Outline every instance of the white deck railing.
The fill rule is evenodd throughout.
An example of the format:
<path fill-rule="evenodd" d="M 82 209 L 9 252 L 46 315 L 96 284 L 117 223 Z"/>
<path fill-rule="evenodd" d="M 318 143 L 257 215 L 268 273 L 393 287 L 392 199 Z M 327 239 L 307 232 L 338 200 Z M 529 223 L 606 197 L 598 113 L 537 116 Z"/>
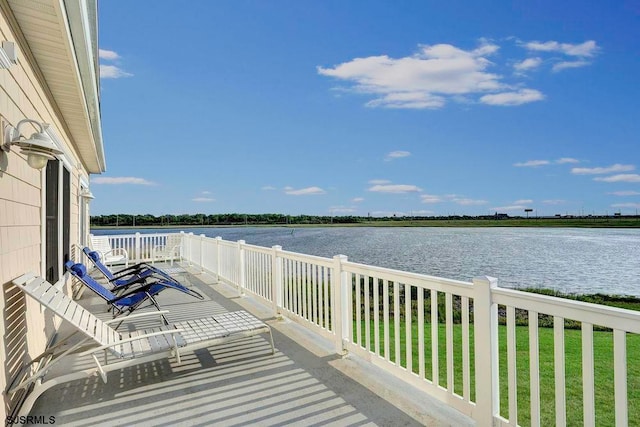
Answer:
<path fill-rule="evenodd" d="M 640 312 L 499 288 L 495 278 L 483 277 L 463 282 L 349 262 L 346 256 L 338 255 L 331 259 L 284 251 L 278 246 L 267 248 L 247 244 L 243 241 L 234 242 L 182 233 L 182 260 L 237 288 L 241 296 L 247 293 L 273 306 L 275 313 L 293 320 L 334 341 L 337 353 L 351 352 L 411 383 L 473 418 L 482 426 L 552 425 L 565 426 L 568 421 L 594 427 L 597 415 L 618 426 L 628 426 L 630 403 L 637 415 L 640 396 L 637 386 L 640 376 L 636 365 L 640 354 L 627 355 L 627 342 L 633 334 L 640 334 Z M 131 247 L 137 259 L 145 259 L 150 245 L 161 244 L 168 235 L 136 235 L 110 236 L 114 247 Z M 612 351 L 613 377 L 596 384 L 601 351 Z M 565 339 L 580 339 L 581 354 L 566 354 Z M 565 330 L 565 318 L 580 322 L 581 332 Z M 567 395 L 567 382 L 573 386 L 580 382 L 581 396 Z M 598 409 L 605 399 L 610 399 L 613 414 L 604 414 Z M 634 350 L 640 353 L 640 336 L 633 335 Z M 552 323 L 552 328 L 539 326 L 539 318 Z M 553 407 L 552 419 L 541 407 Z M 598 394 L 599 389 L 611 390 L 610 396 Z M 632 364 L 635 374 L 628 379 L 628 369 Z M 628 391 L 627 383 L 637 385 Z M 566 360 L 572 362 L 568 373 Z M 574 403 L 581 400 L 580 409 Z M 600 344 L 610 342 L 609 348 Z"/>

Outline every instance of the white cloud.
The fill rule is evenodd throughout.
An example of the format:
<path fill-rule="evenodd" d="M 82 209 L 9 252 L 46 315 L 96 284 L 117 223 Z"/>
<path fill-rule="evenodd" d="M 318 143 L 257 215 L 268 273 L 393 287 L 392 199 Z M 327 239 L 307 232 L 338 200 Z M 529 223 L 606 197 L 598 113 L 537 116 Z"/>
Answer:
<path fill-rule="evenodd" d="M 533 203 L 533 200 L 529 199 L 521 199 L 513 202 L 513 204 L 520 205 L 529 205 Z"/>
<path fill-rule="evenodd" d="M 636 174 L 617 174 L 619 175 L 614 175 L 607 177 L 598 177 L 594 178 L 595 181 L 608 182 L 628 182 L 635 183 L 640 182 L 640 175 Z"/>
<path fill-rule="evenodd" d="M 395 151 L 388 153 L 385 157 L 384 161 L 390 161 L 399 158 L 407 157 L 411 155 L 411 153 L 407 151 Z"/>
<path fill-rule="evenodd" d="M 118 67 L 113 65 L 108 65 L 100 64 L 100 78 L 111 78 L 115 79 L 133 76 L 133 74 L 126 72 Z"/>
<path fill-rule="evenodd" d="M 591 62 L 582 60 L 578 60 L 580 61 L 565 61 L 559 62 L 553 65 L 552 70 L 552 71 L 556 72 L 572 68 L 578 68 L 586 66 L 591 64 Z"/>
<path fill-rule="evenodd" d="M 568 164 L 570 163 L 575 164 L 580 163 L 580 161 L 574 158 L 570 158 L 566 157 L 565 158 L 561 158 L 556 160 L 555 163 L 558 164 Z"/>
<path fill-rule="evenodd" d="M 104 60 L 107 61 L 116 61 L 122 58 L 120 56 L 117 52 L 111 50 L 103 49 L 99 49 L 99 58 Z"/>
<path fill-rule="evenodd" d="M 391 181 L 382 179 L 374 179 L 367 182 L 370 184 L 387 184 L 391 183 Z"/>
<path fill-rule="evenodd" d="M 337 206 L 333 207 L 330 207 L 329 210 L 332 214 L 345 213 L 352 213 L 356 212 L 356 209 L 351 207 Z"/>
<path fill-rule="evenodd" d="M 99 58 L 112 61 L 120 58 L 120 56 L 114 51 L 103 49 L 99 49 Z"/>
<path fill-rule="evenodd" d="M 574 174 L 583 175 L 604 174 L 620 172 L 625 172 L 634 170 L 636 166 L 632 165 L 615 164 L 607 167 L 583 168 L 572 168 L 571 171 Z"/>
<path fill-rule="evenodd" d="M 115 65 L 100 64 L 99 68 L 100 72 L 100 78 L 110 78 L 114 79 L 128 77 L 133 76 L 133 74 L 127 72 Z M 99 49 L 99 58 L 106 61 L 116 61 L 120 59 L 120 56 L 114 51 L 103 49 Z"/>
<path fill-rule="evenodd" d="M 609 194 L 617 196 L 633 196 L 640 195 L 640 192 L 631 190 L 629 191 L 618 191 L 607 193 Z"/>
<path fill-rule="evenodd" d="M 524 47 L 530 51 L 553 53 L 564 55 L 568 60 L 557 58 L 553 59 L 556 61 L 552 67 L 552 71 L 556 72 L 561 71 L 566 69 L 583 67 L 592 64 L 587 58 L 591 58 L 595 56 L 600 49 L 595 41 L 591 40 L 579 44 L 563 43 L 555 41 L 540 42 L 535 41 L 524 43 Z"/>
<path fill-rule="evenodd" d="M 533 89 L 521 89 L 517 91 L 505 92 L 485 95 L 480 98 L 480 102 L 490 105 L 505 106 L 514 106 L 543 100 L 546 97 L 540 91 Z"/>
<path fill-rule="evenodd" d="M 512 166 L 519 167 L 536 167 L 541 166 L 548 165 L 551 163 L 547 160 L 530 160 L 525 162 L 516 163 Z"/>
<path fill-rule="evenodd" d="M 393 193 L 398 194 L 414 192 L 421 192 L 422 190 L 418 187 L 414 185 L 398 184 L 386 184 L 382 185 L 375 185 L 369 188 L 368 191 L 374 192 L 389 193 Z"/>
<path fill-rule="evenodd" d="M 507 87 L 501 81 L 501 76 L 486 71 L 493 64 L 486 58 L 500 48 L 496 45 L 483 41 L 478 48 L 471 50 L 464 50 L 449 44 L 421 45 L 417 54 L 400 58 L 392 58 L 386 55 L 357 58 L 329 68 L 317 67 L 319 74 L 349 82 L 355 92 L 372 95 L 376 98 L 366 104 L 371 107 L 400 108 L 440 108 L 449 100 L 455 99 L 460 96 L 499 91 Z M 529 102 L 526 97 L 521 96 L 518 103 Z"/>
<path fill-rule="evenodd" d="M 284 192 L 288 195 L 292 195 L 296 196 L 303 195 L 319 195 L 324 194 L 327 192 L 324 190 L 316 186 L 312 186 L 314 187 L 310 187 L 299 189 L 295 189 L 291 187 L 286 187 Z"/>
<path fill-rule="evenodd" d="M 209 191 L 205 190 L 206 191 L 202 191 L 201 194 L 206 195 L 208 195 L 213 194 Z"/>
<path fill-rule="evenodd" d="M 277 189 L 278 188 L 268 185 L 267 186 L 263 186 L 261 189 L 265 191 L 272 191 Z"/>
<path fill-rule="evenodd" d="M 440 96 L 431 95 L 426 93 L 421 93 L 415 92 L 413 93 L 396 93 L 386 94 L 381 97 L 368 102 L 364 105 L 368 107 L 381 107 L 395 109 L 435 109 L 443 107 L 445 104 L 445 98 Z"/>
<path fill-rule="evenodd" d="M 192 199 L 193 202 L 212 202 L 216 200 L 214 198 L 202 197 L 197 197 Z"/>
<path fill-rule="evenodd" d="M 146 185 L 154 185 L 156 184 L 143 178 L 133 177 L 96 177 L 91 179 L 91 182 L 95 184 L 101 184 L 118 185 L 123 184 Z"/>
<path fill-rule="evenodd" d="M 542 201 L 543 204 L 552 205 L 557 205 L 566 203 L 566 200 L 558 199 L 548 199 Z"/>
<path fill-rule="evenodd" d="M 470 206 L 483 205 L 488 203 L 488 201 L 479 199 L 461 198 L 456 198 L 451 200 L 460 205 L 466 206 Z"/>
<path fill-rule="evenodd" d="M 356 197 L 351 200 L 351 202 L 355 203 L 359 203 L 364 201 L 365 199 L 362 197 Z"/>
<path fill-rule="evenodd" d="M 520 62 L 514 64 L 514 69 L 519 72 L 522 72 L 534 69 L 539 67 L 542 63 L 542 59 L 538 57 L 533 57 L 535 58 L 528 58 Z"/>
<path fill-rule="evenodd" d="M 422 203 L 432 204 L 435 203 L 439 203 L 443 201 L 441 197 L 436 195 L 433 195 L 425 194 L 420 196 Z"/>
<path fill-rule="evenodd" d="M 535 41 L 529 42 L 524 45 L 526 49 L 534 51 L 545 52 L 552 52 L 561 53 L 568 56 L 583 57 L 592 57 L 598 52 L 599 48 L 594 40 L 590 40 L 580 44 L 560 43 L 556 41 L 539 42 Z"/>

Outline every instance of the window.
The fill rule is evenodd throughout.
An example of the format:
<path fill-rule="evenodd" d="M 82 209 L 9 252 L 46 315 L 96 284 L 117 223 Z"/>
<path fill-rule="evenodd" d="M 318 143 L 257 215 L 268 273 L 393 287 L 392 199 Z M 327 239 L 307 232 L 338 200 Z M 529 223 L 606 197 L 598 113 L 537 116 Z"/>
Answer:
<path fill-rule="evenodd" d="M 64 262 L 70 259 L 70 177 L 70 173 L 59 160 L 50 160 L 47 165 L 45 175 L 46 182 L 45 187 L 45 277 L 50 283 L 54 284 L 60 280 Z"/>

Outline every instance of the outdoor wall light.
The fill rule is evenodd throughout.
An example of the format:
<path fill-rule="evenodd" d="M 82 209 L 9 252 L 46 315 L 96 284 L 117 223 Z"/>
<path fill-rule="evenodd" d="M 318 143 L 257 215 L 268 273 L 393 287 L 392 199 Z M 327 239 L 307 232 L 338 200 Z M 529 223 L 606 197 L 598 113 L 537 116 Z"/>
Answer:
<path fill-rule="evenodd" d="M 80 194 L 80 198 L 81 197 L 90 201 L 91 200 L 95 198 L 95 197 L 89 189 L 83 189 Z"/>
<path fill-rule="evenodd" d="M 45 132 L 45 124 L 39 122 L 31 119 L 24 119 L 19 122 L 15 128 L 9 125 L 5 126 L 4 143 L 0 147 L 5 152 L 9 152 L 12 145 L 18 145 L 21 149 L 21 153 L 27 156 L 27 163 L 34 169 L 41 169 L 47 164 L 48 160 L 52 160 L 64 153 L 57 148 L 51 139 Z M 40 130 L 34 133 L 27 139 L 21 136 L 19 129 L 23 123 L 31 123 L 37 126 Z"/>

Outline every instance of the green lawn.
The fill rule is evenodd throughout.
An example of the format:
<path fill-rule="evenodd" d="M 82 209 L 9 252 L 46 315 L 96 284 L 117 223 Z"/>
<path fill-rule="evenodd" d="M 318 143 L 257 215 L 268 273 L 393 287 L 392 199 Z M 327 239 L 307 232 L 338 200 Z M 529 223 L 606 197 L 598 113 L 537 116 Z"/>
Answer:
<path fill-rule="evenodd" d="M 594 331 L 594 338 L 596 421 L 598 426 L 614 425 L 613 343 L 613 333 L 605 331 Z M 581 351 L 581 330 L 565 330 L 565 355 L 567 425 L 583 425 L 583 413 Z M 540 391 L 541 425 L 555 425 L 555 389 L 553 351 L 553 328 L 539 328 Z M 525 426 L 530 425 L 529 345 L 529 331 L 527 326 L 517 326 L 516 331 L 518 407 L 518 424 Z M 627 352 L 629 419 L 633 422 L 640 419 L 640 348 L 640 335 L 627 334 Z M 507 357 L 506 326 L 499 326 L 499 333 L 501 415 L 508 417 L 508 396 L 506 363 Z M 457 323 L 454 327 L 454 388 L 456 393 L 462 395 L 462 327 Z M 446 361 L 445 326 L 440 323 L 438 332 L 439 344 L 439 384 L 446 388 Z M 431 365 L 431 322 L 424 325 L 425 343 L 425 365 L 426 377 L 432 381 Z M 412 324 L 413 371 L 418 373 L 418 327 L 415 318 Z M 471 356 L 471 399 L 475 401 L 475 392 L 473 358 L 473 324 L 470 328 Z M 403 326 L 400 334 L 401 364 L 406 367 L 406 332 Z M 390 359 L 395 362 L 394 335 L 394 324 L 390 320 Z M 380 335 L 380 347 L 384 357 L 384 335 L 381 328 Z M 374 337 L 373 318 L 370 323 L 371 332 L 370 339 L 373 350 Z M 364 344 L 365 337 L 364 319 L 362 325 L 362 339 Z M 354 324 L 354 338 L 356 333 L 356 325 Z"/>

